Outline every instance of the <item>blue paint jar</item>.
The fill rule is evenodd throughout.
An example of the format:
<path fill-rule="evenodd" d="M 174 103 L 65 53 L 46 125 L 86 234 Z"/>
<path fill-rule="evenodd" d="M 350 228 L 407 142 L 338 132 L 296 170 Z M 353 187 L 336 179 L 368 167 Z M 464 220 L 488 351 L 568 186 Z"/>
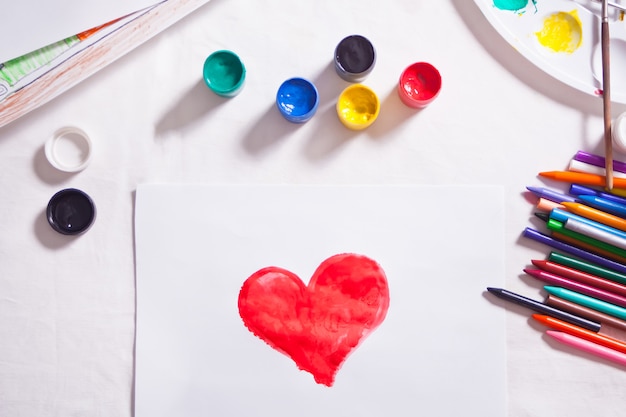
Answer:
<path fill-rule="evenodd" d="M 312 118 L 318 108 L 319 100 L 319 95 L 317 89 L 313 83 L 303 78 L 292 78 L 283 82 L 278 90 L 276 98 L 276 103 L 279 110 L 285 119 L 293 123 L 303 123 Z"/>

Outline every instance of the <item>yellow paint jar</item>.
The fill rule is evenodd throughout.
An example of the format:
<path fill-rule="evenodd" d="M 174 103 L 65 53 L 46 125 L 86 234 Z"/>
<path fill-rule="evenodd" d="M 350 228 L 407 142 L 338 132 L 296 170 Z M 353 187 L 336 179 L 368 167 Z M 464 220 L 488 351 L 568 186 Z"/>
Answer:
<path fill-rule="evenodd" d="M 365 85 L 359 84 L 354 84 L 347 87 L 339 96 L 336 107 L 338 116 L 343 125 L 352 130 L 361 130 L 366 128 L 372 124 L 376 119 L 380 111 L 380 102 L 378 97 L 375 92 Z"/>

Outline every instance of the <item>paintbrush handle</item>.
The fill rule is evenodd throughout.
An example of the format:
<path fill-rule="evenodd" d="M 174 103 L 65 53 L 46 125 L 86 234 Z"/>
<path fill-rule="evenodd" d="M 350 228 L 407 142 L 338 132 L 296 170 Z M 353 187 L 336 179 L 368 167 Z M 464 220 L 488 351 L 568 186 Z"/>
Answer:
<path fill-rule="evenodd" d="M 602 17 L 601 29 L 602 75 L 603 104 L 604 122 L 604 136 L 605 152 L 606 188 L 610 190 L 613 188 L 613 155 L 612 146 L 611 123 L 610 72 L 610 51 L 609 49 L 610 39 L 608 19 L 607 0 L 603 0 Z"/>

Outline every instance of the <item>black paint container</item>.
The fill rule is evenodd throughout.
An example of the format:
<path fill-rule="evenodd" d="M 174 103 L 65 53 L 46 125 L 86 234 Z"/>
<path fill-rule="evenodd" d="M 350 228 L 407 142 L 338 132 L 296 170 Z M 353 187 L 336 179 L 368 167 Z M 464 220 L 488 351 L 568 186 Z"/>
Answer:
<path fill-rule="evenodd" d="M 334 56 L 335 68 L 339 76 L 346 81 L 358 83 L 364 80 L 374 68 L 376 60 L 376 54 L 375 49 L 371 42 L 366 38 L 360 35 L 352 35 L 343 39 L 336 47 Z"/>
<path fill-rule="evenodd" d="M 85 193 L 77 189 L 69 188 L 57 192 L 49 201 L 46 212 L 48 222 L 54 230 L 62 234 L 69 235 L 77 235 L 86 232 L 94 221 L 96 212 L 95 206 L 91 198 Z"/>

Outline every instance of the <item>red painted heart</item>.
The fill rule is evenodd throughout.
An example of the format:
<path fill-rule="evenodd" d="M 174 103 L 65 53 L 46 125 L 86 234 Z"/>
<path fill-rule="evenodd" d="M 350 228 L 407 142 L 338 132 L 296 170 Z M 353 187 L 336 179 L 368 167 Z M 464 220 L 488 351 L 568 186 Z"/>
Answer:
<path fill-rule="evenodd" d="M 389 306 L 389 292 L 386 277 L 381 267 L 373 260 L 361 255 L 351 254 L 340 254 L 331 257 L 322 262 L 315 272 L 307 286 L 292 272 L 276 267 L 267 267 L 256 272 L 245 281 L 240 292 L 238 303 L 240 316 L 248 329 L 275 349 L 291 357 L 299 368 L 312 374 L 317 382 L 331 387 L 336 374 L 350 353 L 356 349 L 365 338 L 383 322 Z"/>

